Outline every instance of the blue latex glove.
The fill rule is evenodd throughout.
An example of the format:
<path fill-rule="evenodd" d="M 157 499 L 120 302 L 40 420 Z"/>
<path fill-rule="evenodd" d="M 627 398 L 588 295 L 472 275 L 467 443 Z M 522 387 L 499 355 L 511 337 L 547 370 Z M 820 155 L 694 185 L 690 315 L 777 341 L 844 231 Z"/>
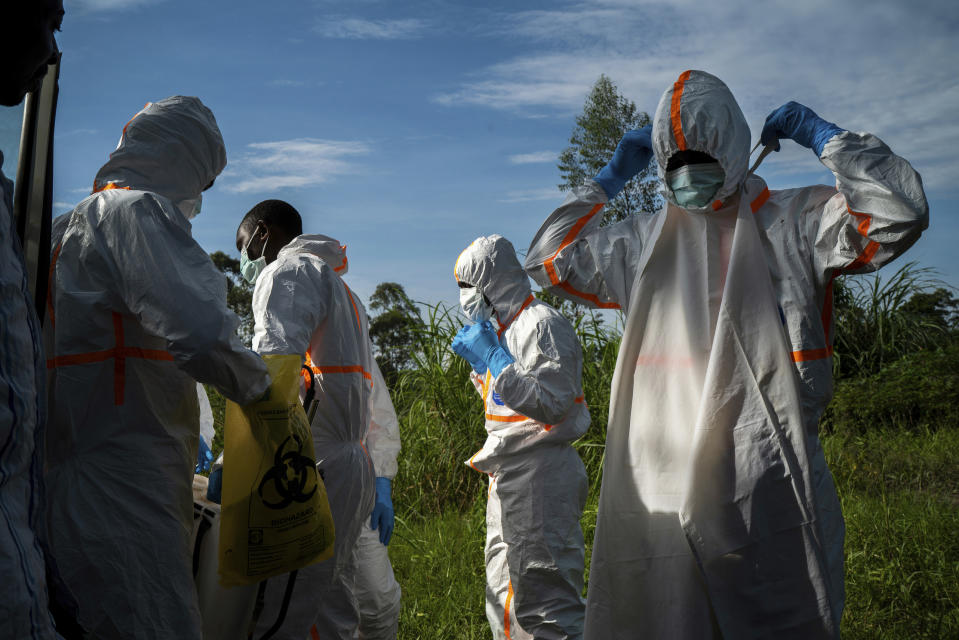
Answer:
<path fill-rule="evenodd" d="M 774 111 L 767 117 L 759 140 L 764 146 L 773 145 L 776 152 L 780 150 L 779 140 L 784 138 L 791 139 L 803 146 L 814 150 L 817 156 L 821 155 L 823 147 L 834 135 L 846 131 L 837 126 L 820 118 L 816 113 L 807 107 L 794 101 L 790 101 Z"/>
<path fill-rule="evenodd" d="M 480 328 L 468 334 L 466 338 L 468 348 L 484 360 L 493 376 L 498 377 L 503 368 L 515 361 L 511 355 L 500 343 L 497 335 L 490 321 L 486 321 L 475 326 Z"/>
<path fill-rule="evenodd" d="M 375 504 L 371 516 L 371 521 L 370 525 L 373 530 L 379 530 L 379 536 L 380 542 L 384 545 L 388 545 L 390 541 L 394 527 L 394 511 L 391 499 L 391 483 L 390 479 L 383 477 L 377 477 L 375 481 L 376 495 Z"/>
<path fill-rule="evenodd" d="M 593 179 L 602 186 L 609 200 L 613 199 L 623 188 L 628 181 L 647 167 L 653 155 L 651 138 L 652 126 L 651 124 L 640 129 L 628 131 L 619 142 L 611 160 Z"/>
<path fill-rule="evenodd" d="M 217 504 L 221 504 L 222 486 L 222 466 L 213 470 L 210 475 L 208 480 L 207 499 Z"/>
<path fill-rule="evenodd" d="M 213 455 L 211 451 L 204 440 L 200 437 L 197 462 L 195 469 L 195 473 L 200 473 L 209 469 L 213 462 Z"/>
<path fill-rule="evenodd" d="M 472 351 L 468 345 L 472 333 L 479 331 L 480 324 L 466 325 L 459 330 L 451 344 L 453 351 L 468 361 L 477 374 L 482 375 L 486 373 L 487 369 L 486 363 L 482 358 Z"/>

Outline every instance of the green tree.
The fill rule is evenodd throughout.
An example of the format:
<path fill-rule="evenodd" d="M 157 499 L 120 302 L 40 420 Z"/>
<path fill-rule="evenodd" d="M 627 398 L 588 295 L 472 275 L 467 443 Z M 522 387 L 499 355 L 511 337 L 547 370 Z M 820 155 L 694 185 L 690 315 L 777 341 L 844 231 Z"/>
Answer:
<path fill-rule="evenodd" d="M 558 166 L 563 181 L 558 187 L 565 192 L 583 184 L 597 174 L 610 160 L 618 143 L 626 131 L 643 127 L 651 122 L 648 113 L 637 110 L 635 103 L 621 95 L 612 80 L 602 74 L 595 84 L 586 100 L 582 114 L 576 117 L 574 130 L 569 140 L 570 146 L 560 153 Z M 658 192 L 655 166 L 653 162 L 647 168 L 627 183 L 621 193 L 605 207 L 603 225 L 620 221 L 638 213 L 654 213 L 661 207 L 662 199 Z"/>
<path fill-rule="evenodd" d="M 407 295 L 402 285 L 394 282 L 383 282 L 378 285 L 370 299 L 370 309 L 379 312 L 370 318 L 369 332 L 378 366 L 388 382 L 392 382 L 399 371 L 409 368 L 412 362 L 412 353 L 415 347 L 417 334 L 425 327 L 417 306 Z"/>
<path fill-rule="evenodd" d="M 948 288 L 938 287 L 935 290 L 915 293 L 903 306 L 904 312 L 946 329 L 959 329 L 959 301 Z"/>
<path fill-rule="evenodd" d="M 227 296 L 227 305 L 241 319 L 237 332 L 244 344 L 249 348 L 252 344 L 254 320 L 252 310 L 252 301 L 253 287 L 240 274 L 239 260 L 233 258 L 220 250 L 210 254 L 211 259 L 216 267 L 226 276 L 228 285 Z"/>

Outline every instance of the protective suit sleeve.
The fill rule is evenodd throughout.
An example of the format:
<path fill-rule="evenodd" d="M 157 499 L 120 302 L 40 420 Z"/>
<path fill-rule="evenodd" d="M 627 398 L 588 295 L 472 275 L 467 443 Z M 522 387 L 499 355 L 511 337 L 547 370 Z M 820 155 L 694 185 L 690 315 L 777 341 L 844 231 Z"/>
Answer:
<path fill-rule="evenodd" d="M 812 245 L 818 273 L 827 281 L 836 269 L 855 274 L 873 271 L 897 257 L 912 245 L 928 225 L 928 206 L 920 176 L 907 161 L 896 155 L 876 136 L 846 131 L 835 136 L 824 146 L 821 160 L 836 176 L 838 191 L 825 202 L 819 216 L 807 215 L 807 235 Z"/>
<path fill-rule="evenodd" d="M 51 270 L 53 269 L 55 260 L 59 253 L 59 247 L 72 219 L 72 211 L 61 215 L 53 219 L 51 225 Z M 48 303 L 44 308 L 44 314 L 43 319 L 45 324 L 50 319 L 49 314 L 52 307 L 50 303 L 51 297 L 55 293 L 48 290 L 47 294 L 48 298 Z"/>
<path fill-rule="evenodd" d="M 401 444 L 398 419 L 390 397 L 389 390 L 377 365 L 374 360 L 372 367 L 373 384 L 371 421 L 367 437 L 366 444 L 374 466 L 375 476 L 392 480 L 395 476 L 397 471 L 397 457 L 401 448 Z"/>
<path fill-rule="evenodd" d="M 485 385 L 486 374 L 478 374 L 474 371 L 470 371 L 470 380 L 472 383 L 478 394 L 482 397 L 484 396 L 484 383 Z"/>
<path fill-rule="evenodd" d="M 206 445 L 208 449 L 212 450 L 212 445 L 215 434 L 215 422 L 209 397 L 203 384 L 197 383 L 196 385 L 200 415 L 200 435 L 201 439 Z"/>
<path fill-rule="evenodd" d="M 582 354 L 579 341 L 571 325 L 558 318 L 545 318 L 538 321 L 533 332 L 525 341 L 511 340 L 510 349 L 514 351 L 515 362 L 507 366 L 493 382 L 493 389 L 510 409 L 545 424 L 556 424 L 566 417 L 578 397 L 582 396 Z"/>
<path fill-rule="evenodd" d="M 610 226 L 601 228 L 602 210 L 608 199 L 602 187 L 592 180 L 584 185 L 573 189 L 564 203 L 549 216 L 537 233 L 528 251 L 524 269 L 545 290 L 576 303 L 599 308 L 627 308 L 630 288 L 635 278 L 634 272 L 642 247 L 638 226 L 640 215 Z"/>
<path fill-rule="evenodd" d="M 253 349 L 262 355 L 277 354 L 305 354 L 309 348 L 312 334 L 327 315 L 327 301 L 333 299 L 331 278 L 337 277 L 332 271 L 324 268 L 317 269 L 296 256 L 281 258 L 269 265 L 257 280 L 252 302 L 254 325 Z"/>
<path fill-rule="evenodd" d="M 261 359 L 242 345 L 235 331 L 240 321 L 226 305 L 226 277 L 218 271 L 206 253 L 191 236 L 189 225 L 168 203 L 149 193 L 141 194 L 106 213 L 95 227 L 95 241 L 102 250 L 110 254 L 120 297 L 145 330 L 166 340 L 168 349 L 178 366 L 197 381 L 213 385 L 226 397 L 240 404 L 247 404 L 262 396 L 269 384 L 269 376 Z"/>
<path fill-rule="evenodd" d="M 72 212 L 63 214 L 53 219 L 51 226 L 51 250 L 55 250 L 56 246 L 60 243 L 68 227 L 72 217 Z"/>

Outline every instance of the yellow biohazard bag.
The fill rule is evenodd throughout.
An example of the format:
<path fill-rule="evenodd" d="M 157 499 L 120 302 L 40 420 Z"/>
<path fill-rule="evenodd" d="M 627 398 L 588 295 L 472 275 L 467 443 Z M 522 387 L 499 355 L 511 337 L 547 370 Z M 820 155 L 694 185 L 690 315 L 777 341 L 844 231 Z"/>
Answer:
<path fill-rule="evenodd" d="M 301 357 L 297 355 L 263 355 L 272 380 L 269 398 L 243 407 L 228 401 L 226 409 L 219 558 L 219 582 L 225 586 L 251 584 L 328 558 L 333 554 L 334 528 L 324 483 L 317 473 L 310 426 L 299 400 Z"/>

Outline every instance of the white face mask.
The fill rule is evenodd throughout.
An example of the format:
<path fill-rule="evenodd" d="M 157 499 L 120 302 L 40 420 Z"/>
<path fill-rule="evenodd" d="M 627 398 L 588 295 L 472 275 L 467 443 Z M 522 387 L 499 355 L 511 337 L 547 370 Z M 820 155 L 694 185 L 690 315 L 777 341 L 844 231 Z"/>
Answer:
<path fill-rule="evenodd" d="M 702 208 L 710 204 L 718 191 L 724 183 L 725 173 L 717 161 L 709 163 L 686 165 L 665 174 L 665 180 L 675 199 L 676 203 L 683 208 Z"/>
<path fill-rule="evenodd" d="M 473 322 L 478 323 L 488 320 L 492 317 L 493 310 L 491 306 L 487 304 L 481 291 L 476 287 L 465 287 L 460 289 L 460 303 L 463 311 Z"/>
<path fill-rule="evenodd" d="M 182 212 L 187 219 L 191 220 L 197 216 L 201 212 L 202 198 L 202 193 L 194 199 L 188 199 L 180 201 L 177 205 L 178 209 Z"/>
<path fill-rule="evenodd" d="M 264 254 L 269 238 L 268 233 L 264 243 L 260 257 L 254 260 L 250 260 L 248 254 L 248 248 L 250 244 L 255 236 L 256 229 L 241 251 L 240 262 L 240 269 L 241 275 L 246 281 L 252 285 L 256 283 L 256 281 L 263 270 L 267 266 Z"/>

